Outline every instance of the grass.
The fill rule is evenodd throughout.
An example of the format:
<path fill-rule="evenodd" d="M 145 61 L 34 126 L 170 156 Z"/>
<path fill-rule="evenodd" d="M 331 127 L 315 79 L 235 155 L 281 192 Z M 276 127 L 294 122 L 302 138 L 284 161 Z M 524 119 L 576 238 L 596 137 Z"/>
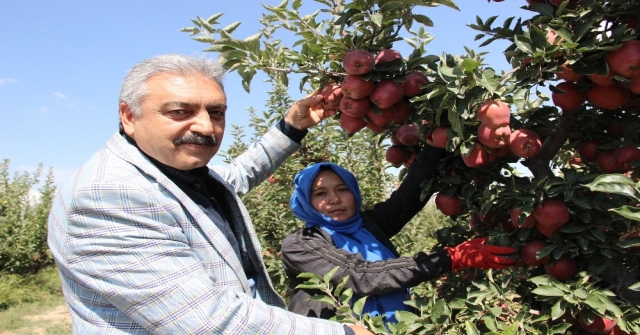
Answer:
<path fill-rule="evenodd" d="M 55 308 L 65 304 L 61 289 L 59 276 L 55 267 L 48 267 L 32 275 L 0 275 L 0 334 L 45 334 L 49 335 L 70 334 L 71 330 L 69 323 L 45 318 L 35 318 L 31 316 L 47 314 Z"/>

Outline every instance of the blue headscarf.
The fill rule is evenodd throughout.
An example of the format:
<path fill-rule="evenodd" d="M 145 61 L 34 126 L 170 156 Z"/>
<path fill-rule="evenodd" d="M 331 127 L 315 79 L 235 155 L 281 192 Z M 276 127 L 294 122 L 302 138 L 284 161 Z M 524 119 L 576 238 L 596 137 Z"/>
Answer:
<path fill-rule="evenodd" d="M 321 162 L 309 166 L 298 173 L 294 179 L 294 190 L 290 202 L 291 209 L 298 218 L 306 223 L 306 227 L 319 226 L 331 235 L 335 246 L 353 254 L 360 253 L 365 260 L 373 262 L 397 257 L 367 230 L 363 227 L 364 223 L 360 213 L 362 201 L 361 193 L 357 180 L 353 174 L 339 165 L 327 162 Z M 311 190 L 315 179 L 323 167 L 328 167 L 341 178 L 354 197 L 356 208 L 356 215 L 345 221 L 336 221 L 314 209 L 311 204 Z M 385 314 L 387 321 L 396 322 L 395 311 L 410 309 L 402 302 L 407 299 L 406 290 L 388 294 L 368 297 L 362 313 L 368 313 L 373 316 Z M 359 297 L 354 297 L 355 302 Z"/>

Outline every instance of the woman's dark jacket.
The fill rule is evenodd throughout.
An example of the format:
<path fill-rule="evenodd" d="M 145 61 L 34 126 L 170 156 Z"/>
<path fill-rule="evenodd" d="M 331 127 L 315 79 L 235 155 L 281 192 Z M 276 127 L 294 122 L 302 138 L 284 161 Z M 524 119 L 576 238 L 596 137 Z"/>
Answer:
<path fill-rule="evenodd" d="M 295 277 L 300 273 L 307 272 L 323 275 L 336 267 L 340 267 L 331 281 L 336 285 L 345 275 L 350 277 L 345 287 L 352 289 L 355 295 L 362 296 L 380 295 L 409 288 L 436 277 L 451 269 L 451 261 L 445 249 L 431 254 L 420 252 L 412 256 L 401 257 L 390 241 L 426 204 L 428 197 L 421 201 L 421 182 L 437 173 L 437 163 L 445 154 L 444 150 L 425 146 L 409 169 L 408 173 L 398 189 L 385 201 L 377 204 L 372 209 L 361 212 L 365 228 L 399 258 L 373 262 L 367 261 L 359 254 L 352 254 L 335 246 L 330 235 L 318 226 L 301 229 L 286 237 L 282 246 L 282 258 L 285 270 L 289 279 L 289 286 L 292 299 L 288 307 L 290 311 L 303 315 L 328 319 L 336 314 L 332 306 L 306 299 L 317 292 L 294 288 L 303 281 Z"/>

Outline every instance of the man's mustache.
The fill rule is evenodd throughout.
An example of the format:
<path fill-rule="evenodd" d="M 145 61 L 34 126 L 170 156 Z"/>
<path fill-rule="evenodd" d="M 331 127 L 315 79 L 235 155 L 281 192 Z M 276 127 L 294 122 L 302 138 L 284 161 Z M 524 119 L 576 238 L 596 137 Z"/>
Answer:
<path fill-rule="evenodd" d="M 209 146 L 216 146 L 219 144 L 219 140 L 212 136 L 205 136 L 191 133 L 184 136 L 176 140 L 172 143 L 176 146 L 184 144 L 195 144 Z"/>

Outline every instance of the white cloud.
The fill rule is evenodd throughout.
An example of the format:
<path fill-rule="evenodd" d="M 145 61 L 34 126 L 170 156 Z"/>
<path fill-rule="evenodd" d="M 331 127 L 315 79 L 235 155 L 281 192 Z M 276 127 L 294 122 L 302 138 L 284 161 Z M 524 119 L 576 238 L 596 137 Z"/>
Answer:
<path fill-rule="evenodd" d="M 58 92 L 54 92 L 53 94 L 57 97 L 64 99 L 67 99 L 67 96 L 63 94 Z"/>
<path fill-rule="evenodd" d="M 17 80 L 13 78 L 0 78 L 0 84 L 10 83 L 12 82 L 16 82 Z"/>

